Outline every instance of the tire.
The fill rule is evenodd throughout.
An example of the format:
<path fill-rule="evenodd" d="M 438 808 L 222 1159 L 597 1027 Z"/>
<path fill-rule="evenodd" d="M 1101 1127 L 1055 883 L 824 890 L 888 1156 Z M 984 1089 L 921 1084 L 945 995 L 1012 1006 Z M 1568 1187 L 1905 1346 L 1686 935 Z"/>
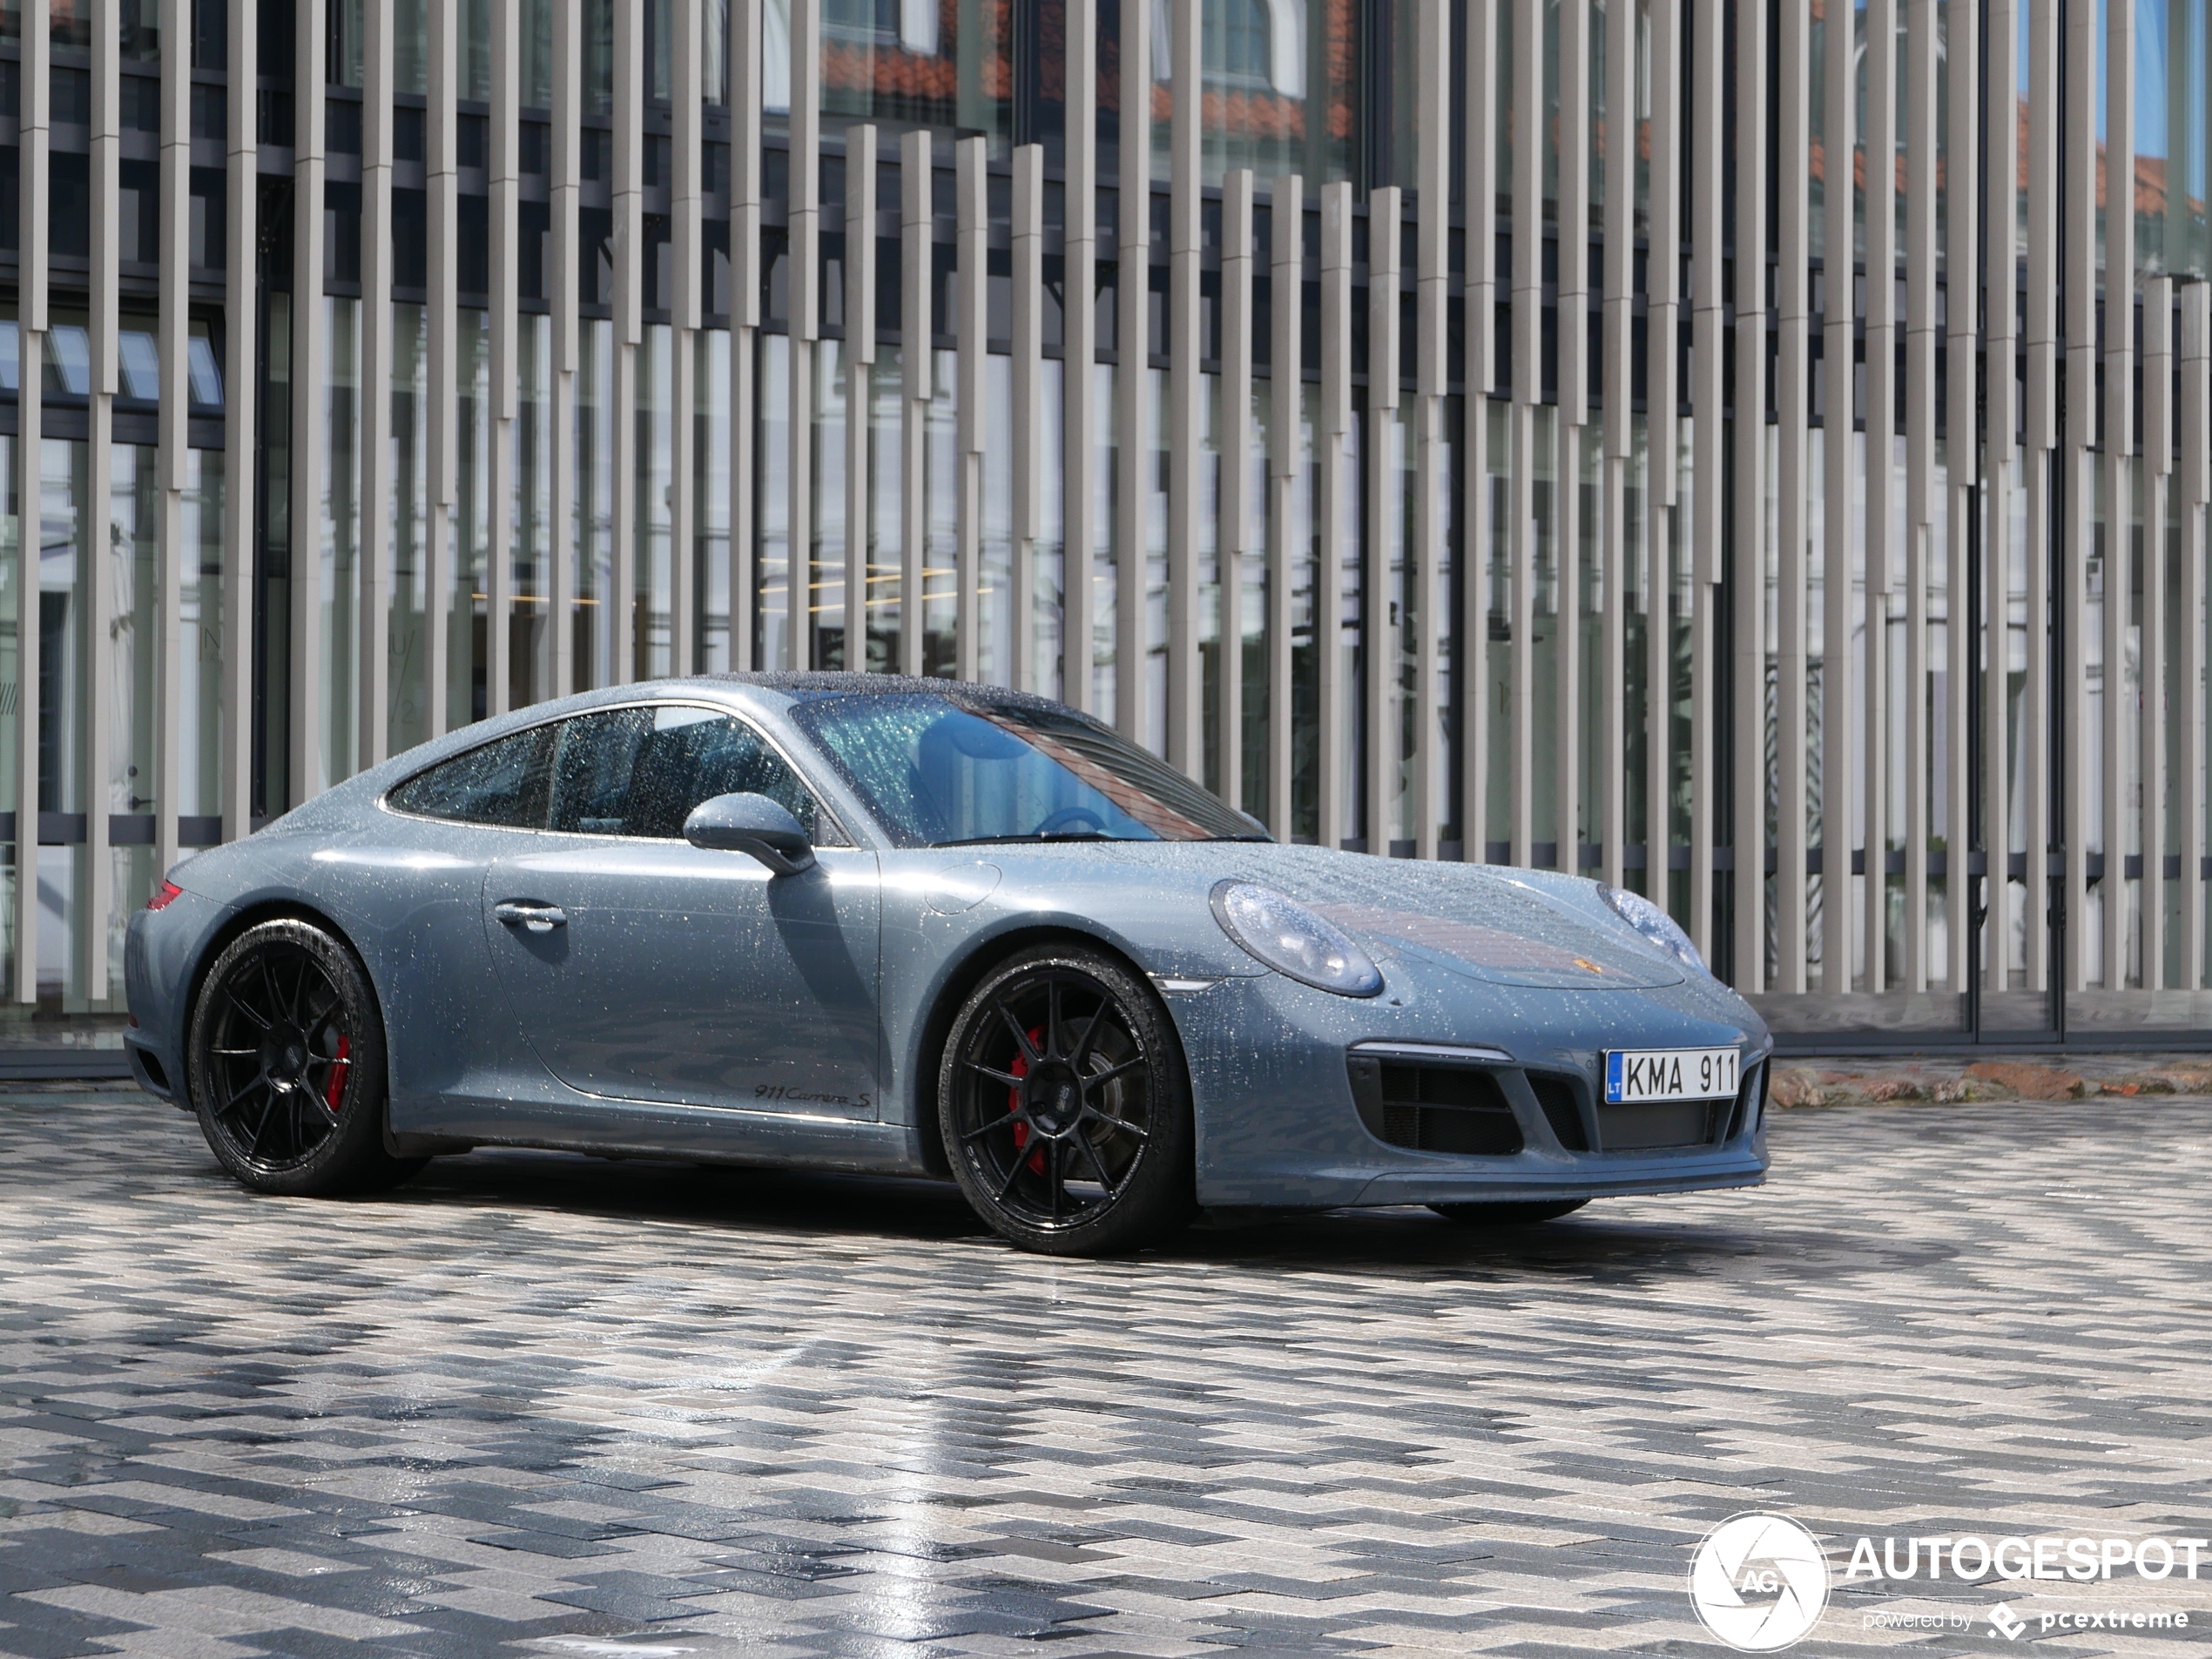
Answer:
<path fill-rule="evenodd" d="M 381 1190 L 409 1178 L 427 1160 L 395 1158 L 385 1150 L 386 1065 L 381 1017 L 366 971 L 348 948 L 318 926 L 279 919 L 252 927 L 225 947 L 205 977 L 188 1035 L 187 1077 L 192 1107 L 212 1150 L 236 1180 L 256 1190 L 295 1197 Z"/>
<path fill-rule="evenodd" d="M 1554 1220 L 1579 1211 L 1589 1202 L 1588 1197 L 1545 1201 L 1503 1202 L 1436 1204 L 1429 1206 L 1435 1213 L 1465 1225 L 1485 1228 L 1521 1226 Z"/>
<path fill-rule="evenodd" d="M 1053 1254 L 1108 1254 L 1155 1244 L 1180 1232 L 1196 1215 L 1193 1124 L 1187 1073 L 1170 1021 L 1150 988 L 1118 961 L 1096 949 L 1071 942 L 1025 949 L 993 969 L 964 1002 L 947 1039 L 937 1093 L 944 1148 L 954 1176 L 977 1215 L 1000 1236 L 1025 1249 Z"/>

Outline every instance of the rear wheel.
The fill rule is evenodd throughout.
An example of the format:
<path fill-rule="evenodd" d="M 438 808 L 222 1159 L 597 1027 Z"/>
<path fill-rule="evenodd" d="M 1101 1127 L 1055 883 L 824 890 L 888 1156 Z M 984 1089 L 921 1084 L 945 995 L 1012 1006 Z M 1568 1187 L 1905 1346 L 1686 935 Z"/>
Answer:
<path fill-rule="evenodd" d="M 225 948 L 206 975 L 188 1035 L 188 1076 L 192 1102 L 211 1149 L 236 1179 L 257 1190 L 294 1196 L 379 1190 L 407 1179 L 423 1162 L 391 1157 L 383 1146 L 386 1075 L 381 1023 L 367 974 L 348 948 L 322 929 L 300 921 L 279 919 L 249 928 Z"/>
<path fill-rule="evenodd" d="M 1561 1217 L 1581 1209 L 1590 1201 L 1587 1197 L 1547 1201 L 1436 1204 L 1428 1206 L 1438 1214 L 1462 1224 L 1479 1227 L 1508 1227 L 1540 1223 Z"/>
<path fill-rule="evenodd" d="M 1168 1016 L 1147 985 L 1118 961 L 1096 950 L 1071 944 L 1025 950 L 993 971 L 968 999 L 956 1019 L 944 1052 L 939 1093 L 943 1140 L 954 1177 L 980 1216 L 1000 1235 L 1025 1248 L 1053 1253 L 1100 1253 L 1138 1248 L 1179 1232 L 1195 1213 L 1192 1123 L 1187 1076 Z"/>

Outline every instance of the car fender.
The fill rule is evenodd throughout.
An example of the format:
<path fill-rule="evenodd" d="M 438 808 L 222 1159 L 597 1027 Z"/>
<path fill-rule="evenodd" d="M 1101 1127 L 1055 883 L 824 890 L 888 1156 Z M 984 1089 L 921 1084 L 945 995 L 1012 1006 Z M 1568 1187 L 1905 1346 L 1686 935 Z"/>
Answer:
<path fill-rule="evenodd" d="M 1127 872 L 1068 861 L 999 863 L 1001 876 L 983 896 L 958 908 L 941 907 L 948 873 L 989 860 L 987 849 L 964 848 L 886 855 L 881 981 L 886 1061 L 885 1110 L 909 1126 L 918 1162 L 939 1168 L 934 1113 L 936 1062 L 959 1005 L 991 964 L 1029 943 L 1055 938 L 1082 940 L 1120 957 L 1149 979 L 1218 979 L 1265 973 L 1222 934 L 1206 904 L 1206 881 L 1190 879 L 1150 885 L 1182 889 L 1170 894 L 1133 887 Z M 1165 998 L 1173 1021 L 1176 998 Z"/>

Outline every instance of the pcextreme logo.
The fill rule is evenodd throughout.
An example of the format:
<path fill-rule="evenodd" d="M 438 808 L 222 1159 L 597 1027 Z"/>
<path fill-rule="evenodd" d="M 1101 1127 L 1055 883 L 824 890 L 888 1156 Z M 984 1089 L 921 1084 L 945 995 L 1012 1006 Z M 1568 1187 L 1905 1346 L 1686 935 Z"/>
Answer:
<path fill-rule="evenodd" d="M 1829 1566 L 1820 1544 L 1805 1527 L 1787 1518 L 1753 1512 L 1731 1517 L 1713 1528 L 1698 1545 L 1689 1574 L 1689 1594 L 1700 1619 L 1714 1635 L 1732 1648 L 1747 1652 L 1774 1652 L 1795 1643 L 1814 1628 L 1825 1607 L 1830 1586 Z"/>

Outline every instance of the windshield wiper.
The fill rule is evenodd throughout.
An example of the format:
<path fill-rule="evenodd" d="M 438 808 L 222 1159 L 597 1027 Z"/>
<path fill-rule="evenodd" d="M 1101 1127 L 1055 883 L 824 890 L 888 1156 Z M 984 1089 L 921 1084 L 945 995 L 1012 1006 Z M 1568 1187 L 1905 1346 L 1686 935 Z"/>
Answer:
<path fill-rule="evenodd" d="M 1046 843 L 1139 840 L 1147 838 L 1115 836 L 1100 830 L 1080 830 L 1042 833 L 1005 833 L 962 838 L 932 843 L 933 846 L 940 847 L 998 843 L 1042 844 Z"/>

